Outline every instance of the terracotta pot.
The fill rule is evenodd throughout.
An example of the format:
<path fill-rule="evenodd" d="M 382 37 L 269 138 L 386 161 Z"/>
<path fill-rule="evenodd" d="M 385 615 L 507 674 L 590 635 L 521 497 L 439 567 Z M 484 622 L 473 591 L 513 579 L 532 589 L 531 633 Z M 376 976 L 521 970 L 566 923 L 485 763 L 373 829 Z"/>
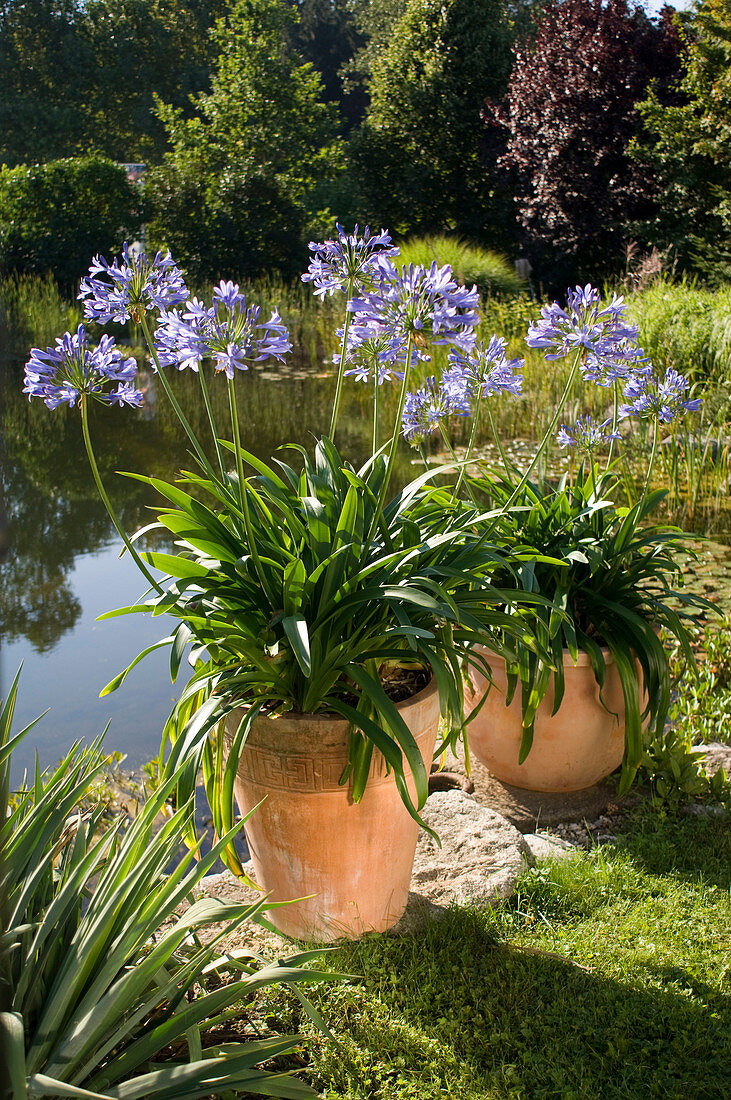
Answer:
<path fill-rule="evenodd" d="M 489 663 L 495 681 L 480 712 L 467 728 L 470 751 L 499 780 L 520 788 L 548 792 L 574 791 L 589 787 L 607 776 L 622 763 L 625 738 L 624 699 L 618 670 L 608 650 L 603 650 L 606 666 L 606 679 L 603 691 L 604 707 L 599 697 L 599 689 L 587 654 L 580 652 L 576 666 L 566 650 L 564 657 L 565 693 L 557 714 L 551 717 L 554 698 L 552 682 L 537 711 L 532 748 L 523 764 L 518 763 L 522 731 L 522 714 L 520 684 L 509 706 L 505 707 L 506 677 L 503 659 L 481 646 L 478 651 Z M 486 676 L 474 668 L 470 676 L 475 694 L 466 696 L 466 708 L 477 706 L 489 684 Z"/>
<path fill-rule="evenodd" d="M 315 896 L 267 914 L 279 930 L 296 938 L 319 941 L 357 937 L 367 931 L 384 931 L 396 923 L 403 913 L 408 898 L 418 827 L 403 805 L 392 774 L 387 774 L 384 757 L 375 749 L 365 794 L 358 804 L 352 800 L 352 784 L 338 784 L 348 761 L 349 726 L 346 720 L 327 714 L 289 714 L 274 718 L 260 716 L 255 719 L 240 760 L 234 792 L 242 815 L 265 799 L 246 825 L 246 836 L 258 884 L 276 901 Z M 423 690 L 397 706 L 418 744 L 429 773 L 439 721 L 439 697 L 434 681 Z M 244 715 L 241 709 L 230 714 L 226 727 L 233 733 Z M 413 781 L 407 780 L 413 798 Z"/>

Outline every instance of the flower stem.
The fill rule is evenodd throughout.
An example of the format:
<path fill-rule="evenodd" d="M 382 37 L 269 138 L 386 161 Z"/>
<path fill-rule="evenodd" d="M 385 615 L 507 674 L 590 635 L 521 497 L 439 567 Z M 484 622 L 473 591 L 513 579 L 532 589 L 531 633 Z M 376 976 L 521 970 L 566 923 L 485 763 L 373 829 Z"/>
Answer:
<path fill-rule="evenodd" d="M 376 507 L 367 540 L 369 545 L 383 509 L 388 491 L 394 465 L 396 452 L 401 432 L 401 423 L 409 381 L 409 373 L 413 348 L 413 335 L 409 332 L 406 354 L 406 360 L 393 432 L 390 442 L 385 475 L 380 489 Z"/>
<path fill-rule="evenodd" d="M 466 457 L 463 463 L 458 459 L 451 444 L 446 430 L 442 421 L 440 420 L 439 425 L 441 434 L 446 447 L 449 452 L 452 459 L 458 466 L 461 465 L 460 476 L 464 471 L 464 466 L 466 463 Z M 473 505 L 477 508 L 477 503 L 469 483 L 467 485 L 467 491 Z M 456 498 L 456 487 L 452 494 L 452 503 Z"/>
<path fill-rule="evenodd" d="M 228 387 L 229 403 L 239 486 L 239 497 L 249 549 L 253 563 L 263 589 L 273 610 L 277 605 L 274 600 L 272 591 L 258 551 L 258 547 L 254 536 L 249 507 L 248 493 L 244 477 L 243 464 L 234 379 L 228 379 Z"/>
<path fill-rule="evenodd" d="M 162 597 L 166 594 L 160 584 L 152 575 L 120 523 L 102 482 L 92 445 L 89 430 L 87 396 L 83 392 L 80 396 L 80 402 L 83 437 L 92 473 L 98 492 L 114 526 L 139 569 L 151 585 Z"/>
<path fill-rule="evenodd" d="M 222 479 L 225 480 L 226 475 L 222 452 L 220 446 L 208 388 L 205 378 L 202 363 L 198 371 L 200 384 L 209 421 Z"/>
<path fill-rule="evenodd" d="M 617 380 L 615 379 L 613 386 L 614 394 L 612 424 L 612 437 L 616 433 L 617 429 L 618 419 L 619 397 Z M 610 445 L 605 469 L 605 473 L 608 472 L 612 462 L 616 439 L 612 438 L 610 441 Z"/>
<path fill-rule="evenodd" d="M 372 448 L 372 454 L 376 454 L 378 447 L 378 422 L 379 400 L 379 390 L 378 363 L 376 359 L 374 363 L 374 394 L 373 417 Z"/>
<path fill-rule="evenodd" d="M 464 464 L 461 469 L 452 496 L 452 501 L 456 500 L 466 473 L 467 464 L 471 456 L 473 446 L 476 437 L 483 395 L 482 391 L 480 388 L 477 394 L 471 431 L 464 459 Z"/>
<path fill-rule="evenodd" d="M 580 348 L 576 356 L 567 381 L 549 426 L 545 433 L 533 458 L 519 483 L 514 490 L 504 508 L 505 511 L 512 506 L 521 494 L 554 432 L 566 401 L 573 388 L 574 382 L 578 369 L 582 353 Z"/>
<path fill-rule="evenodd" d="M 341 355 L 339 364 L 335 395 L 333 405 L 329 434 L 329 438 L 334 441 L 337 422 L 341 400 L 347 354 L 347 338 L 352 316 L 351 311 L 346 307 L 346 313 L 343 330 Z M 352 293 L 352 287 L 347 287 L 348 302 Z"/>
<path fill-rule="evenodd" d="M 156 368 L 157 373 L 167 397 L 190 441 L 202 466 L 214 481 L 218 480 L 174 393 L 161 366 L 150 330 L 146 314 L 141 313 L 141 323 L 147 345 Z"/>
<path fill-rule="evenodd" d="M 508 461 L 506 453 L 503 447 L 497 427 L 495 423 L 490 405 L 488 403 L 487 411 L 492 434 L 496 444 L 507 477 L 510 477 L 511 470 Z"/>
<path fill-rule="evenodd" d="M 657 419 L 653 419 L 653 441 L 651 455 L 643 490 L 640 499 L 640 504 L 644 501 L 650 488 L 652 475 L 654 466 L 656 460 L 658 443 L 658 424 Z"/>

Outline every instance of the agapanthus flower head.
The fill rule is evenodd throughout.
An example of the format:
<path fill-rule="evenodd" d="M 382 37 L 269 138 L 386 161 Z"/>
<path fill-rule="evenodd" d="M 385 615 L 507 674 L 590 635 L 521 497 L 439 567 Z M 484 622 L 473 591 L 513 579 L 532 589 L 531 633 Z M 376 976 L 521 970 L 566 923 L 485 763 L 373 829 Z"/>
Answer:
<path fill-rule="evenodd" d="M 348 332 L 345 360 L 350 366 L 345 372 L 345 376 L 353 377 L 356 381 L 367 382 L 377 379 L 378 385 L 395 379 L 402 380 L 405 372 L 397 367 L 405 365 L 406 349 L 399 346 L 394 347 L 393 341 L 383 329 L 374 325 L 356 332 L 351 326 Z M 341 358 L 344 329 L 337 329 L 341 349 L 333 358 L 333 362 L 339 363 Z"/>
<path fill-rule="evenodd" d="M 620 433 L 612 430 L 612 422 L 610 418 L 602 422 L 595 422 L 590 414 L 579 417 L 574 425 L 570 427 L 564 424 L 558 432 L 557 440 L 561 446 L 575 448 L 590 453 L 612 440 L 621 439 Z"/>
<path fill-rule="evenodd" d="M 378 262 L 378 284 L 372 292 L 351 300 L 348 307 L 354 314 L 353 326 L 356 333 L 364 326 L 375 324 L 383 328 L 396 346 L 406 347 L 410 336 L 417 347 L 426 348 L 428 343 L 453 345 L 470 349 L 475 343 L 474 329 L 478 322 L 479 293 L 476 287 L 468 289 L 455 282 L 450 265 L 439 267 L 435 262 L 428 268 L 412 264 L 398 268 L 387 258 L 381 257 Z"/>
<path fill-rule="evenodd" d="M 267 322 L 259 323 L 260 307 L 247 305 L 245 296 L 235 283 L 222 281 L 213 291 L 213 303 L 209 308 L 197 298 L 188 301 L 184 311 L 172 310 L 162 313 L 155 337 L 155 345 L 161 366 L 198 371 L 203 358 L 212 358 L 216 370 L 225 372 L 229 379 L 233 379 L 237 370 L 247 370 L 249 363 L 262 361 L 272 357 L 282 360 L 291 349 L 287 330 L 276 309 Z"/>
<path fill-rule="evenodd" d="M 456 410 L 452 406 L 443 388 L 432 375 L 426 379 L 423 387 L 415 392 L 407 393 L 402 416 L 402 428 L 404 436 L 408 442 L 415 446 L 424 441 L 432 432 L 438 428 L 441 422 Z"/>
<path fill-rule="evenodd" d="M 522 391 L 522 371 L 526 360 L 516 358 L 508 359 L 506 355 L 507 341 L 494 334 L 487 343 L 481 342 L 468 351 L 457 349 L 450 350 L 448 357 L 450 365 L 442 380 L 446 389 L 456 395 L 460 388 L 465 389 L 470 404 L 480 392 L 484 398 L 506 392 L 518 396 Z"/>
<path fill-rule="evenodd" d="M 567 304 L 565 309 L 555 302 L 542 308 L 540 319 L 529 327 L 526 342 L 530 347 L 543 349 L 546 360 L 555 360 L 580 350 L 602 359 L 610 358 L 620 343 L 625 356 L 629 350 L 628 343 L 636 340 L 638 333 L 637 327 L 629 323 L 625 316 L 627 307 L 622 298 L 615 296 L 609 304 L 602 308 L 598 289 L 588 285 L 567 290 Z"/>
<path fill-rule="evenodd" d="M 84 314 L 86 319 L 102 324 L 112 321 L 123 324 L 131 319 L 138 323 L 144 313 L 155 309 L 166 310 L 186 300 L 188 295 L 183 276 L 169 254 L 158 252 L 151 261 L 141 252 L 136 253 L 125 242 L 121 258 L 108 263 L 102 256 L 95 257 L 89 269 L 89 277 L 82 279 L 78 298 L 84 300 Z"/>
<path fill-rule="evenodd" d="M 585 379 L 603 387 L 611 386 L 616 382 L 624 382 L 637 373 L 651 373 L 652 369 L 649 359 L 641 348 L 631 339 L 624 338 L 615 341 L 611 339 L 598 341 L 594 350 L 588 353 L 580 368 Z"/>
<path fill-rule="evenodd" d="M 702 403 L 700 399 L 685 399 L 690 384 L 687 378 L 672 368 L 667 368 L 664 378 L 660 378 L 651 372 L 643 372 L 633 375 L 627 383 L 624 390 L 625 403 L 620 406 L 619 412 L 622 417 L 635 416 L 642 418 L 654 418 L 663 423 L 667 423 L 690 412 L 698 411 Z"/>
<path fill-rule="evenodd" d="M 80 324 L 75 334 L 68 332 L 56 341 L 56 348 L 32 349 L 30 359 L 26 365 L 23 393 L 41 398 L 52 409 L 64 403 L 73 407 L 82 394 L 104 403 L 112 404 L 142 406 L 144 394 L 134 385 L 138 366 L 134 358 L 124 359 L 111 336 L 103 335 L 98 345 L 91 348 L 84 325 Z M 109 383 L 116 383 L 116 390 L 109 389 Z"/>
<path fill-rule="evenodd" d="M 315 294 L 321 297 L 339 290 L 346 292 L 349 297 L 371 287 L 376 271 L 378 257 L 398 255 L 398 247 L 391 247 L 391 237 L 384 228 L 377 234 L 371 234 L 368 225 L 364 229 L 362 238 L 358 236 L 359 228 L 356 224 L 353 233 L 348 235 L 340 224 L 336 224 L 337 237 L 323 242 L 310 242 L 309 249 L 314 253 L 307 270 L 302 276 L 302 281 L 314 283 Z"/>

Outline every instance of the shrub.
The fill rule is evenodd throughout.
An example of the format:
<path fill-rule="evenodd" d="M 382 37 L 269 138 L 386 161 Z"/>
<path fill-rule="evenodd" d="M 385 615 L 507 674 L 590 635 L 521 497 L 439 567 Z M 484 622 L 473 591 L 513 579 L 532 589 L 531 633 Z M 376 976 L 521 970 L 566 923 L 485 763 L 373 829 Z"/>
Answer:
<path fill-rule="evenodd" d="M 140 193 L 127 179 L 121 166 L 98 154 L 57 160 L 42 164 L 0 168 L 0 274 L 45 275 L 50 271 L 67 289 L 87 271 L 90 255 L 117 251 L 125 238 L 134 236 L 140 227 Z"/>
<path fill-rule="evenodd" d="M 518 295 L 524 288 L 524 282 L 516 272 L 507 258 L 498 253 L 464 241 L 459 238 L 442 235 L 412 238 L 400 244 L 401 253 L 397 263 L 413 263 L 428 266 L 435 260 L 440 267 L 449 263 L 458 282 L 468 286 L 476 284 L 482 295 Z"/>

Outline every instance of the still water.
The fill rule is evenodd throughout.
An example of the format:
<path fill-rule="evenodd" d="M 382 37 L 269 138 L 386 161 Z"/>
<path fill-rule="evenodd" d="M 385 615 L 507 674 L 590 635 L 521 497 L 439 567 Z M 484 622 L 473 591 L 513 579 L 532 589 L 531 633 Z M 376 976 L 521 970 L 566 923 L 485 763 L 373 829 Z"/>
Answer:
<path fill-rule="evenodd" d="M 14 753 L 14 778 L 33 763 L 36 752 L 43 767 L 55 763 L 76 739 L 93 739 L 111 722 L 105 746 L 126 753 L 125 767 L 136 768 L 157 753 L 161 730 L 177 691 L 170 680 L 166 648 L 148 657 L 133 671 L 118 692 L 99 699 L 100 689 L 145 647 L 167 634 L 171 620 L 135 615 L 97 622 L 101 613 L 136 601 L 147 587 L 127 554 L 119 560 L 120 541 L 96 495 L 83 447 L 78 410 L 50 409 L 22 395 L 23 358 L 7 355 L 0 360 L 0 509 L 10 521 L 10 550 L 0 568 L 0 677 L 4 695 L 17 669 L 22 666 L 15 730 L 49 708 L 49 712 Z M 128 532 L 148 523 L 155 494 L 141 483 L 121 477 L 117 471 L 135 471 L 172 479 L 178 469 L 192 465 L 163 393 L 156 393 L 153 376 L 143 410 L 93 408 L 92 433 L 103 480 Z M 307 444 L 328 428 L 333 387 L 332 372 L 317 365 L 296 368 L 253 370 L 237 379 L 243 446 L 268 459 L 285 440 Z M 370 440 L 370 395 L 352 383 L 347 392 L 337 443 L 356 462 L 367 456 Z M 201 439 L 206 437 L 206 424 L 195 377 L 184 373 L 175 378 L 176 392 Z M 228 425 L 224 385 L 213 395 L 219 425 Z M 155 549 L 169 549 L 158 540 Z"/>

